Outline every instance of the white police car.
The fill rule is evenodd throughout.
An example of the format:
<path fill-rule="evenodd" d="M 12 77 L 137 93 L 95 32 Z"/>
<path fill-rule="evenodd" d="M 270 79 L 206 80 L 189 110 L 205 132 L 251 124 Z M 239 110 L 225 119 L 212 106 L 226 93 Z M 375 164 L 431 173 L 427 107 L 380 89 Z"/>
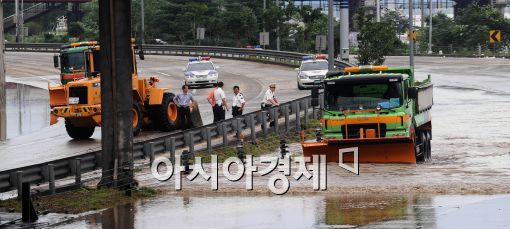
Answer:
<path fill-rule="evenodd" d="M 194 57 L 190 58 L 186 68 L 183 69 L 185 77 L 185 84 L 189 86 L 196 86 L 211 85 L 218 82 L 218 70 L 219 66 L 215 66 L 210 60 L 210 57 Z"/>
<path fill-rule="evenodd" d="M 319 54 L 315 56 L 304 56 L 302 61 L 300 67 L 295 69 L 297 72 L 297 77 L 298 87 L 300 90 L 308 88 L 311 88 L 316 80 L 323 80 L 328 72 L 328 62 L 326 59 L 326 55 L 322 54 Z"/>

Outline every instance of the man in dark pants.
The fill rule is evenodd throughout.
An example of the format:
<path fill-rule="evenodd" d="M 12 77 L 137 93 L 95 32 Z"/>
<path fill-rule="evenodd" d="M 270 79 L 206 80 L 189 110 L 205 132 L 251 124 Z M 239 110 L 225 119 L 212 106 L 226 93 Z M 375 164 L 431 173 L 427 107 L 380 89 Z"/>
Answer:
<path fill-rule="evenodd" d="M 193 128 L 194 127 L 191 119 L 191 114 L 190 107 L 194 101 L 194 99 L 191 93 L 192 92 L 188 92 L 188 86 L 183 84 L 182 89 L 182 93 L 179 94 L 174 97 L 174 103 L 178 106 L 178 110 L 179 114 L 182 114 L 184 118 L 183 122 L 185 122 L 185 129 Z"/>
<path fill-rule="evenodd" d="M 225 111 L 228 111 L 228 105 L 227 103 L 225 94 L 222 88 L 224 84 L 220 81 L 219 83 L 218 81 L 218 87 L 215 91 L 214 93 L 215 105 L 213 109 L 215 119 L 214 122 L 221 121 L 225 120 Z"/>
<path fill-rule="evenodd" d="M 238 87 L 237 85 L 233 87 L 234 97 L 233 96 L 232 111 L 232 116 L 235 117 L 242 115 L 244 109 L 245 103 L 245 101 L 243 95 L 240 91 L 239 85 Z"/>

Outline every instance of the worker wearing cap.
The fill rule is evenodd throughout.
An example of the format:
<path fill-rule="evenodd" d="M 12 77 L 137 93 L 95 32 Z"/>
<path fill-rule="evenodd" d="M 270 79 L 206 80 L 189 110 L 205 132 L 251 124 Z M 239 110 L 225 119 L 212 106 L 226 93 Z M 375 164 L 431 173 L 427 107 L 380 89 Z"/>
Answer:
<path fill-rule="evenodd" d="M 191 128 L 193 128 L 193 124 L 191 120 L 191 115 L 190 106 L 194 100 L 192 93 L 188 91 L 188 86 L 183 84 L 182 89 L 182 93 L 181 93 L 177 95 L 173 98 L 174 103 L 178 106 L 178 112 L 182 114 L 185 119 L 183 120 L 185 123 L 185 127 L 186 129 Z"/>
<path fill-rule="evenodd" d="M 275 106 L 279 106 L 279 101 L 276 99 L 275 94 L 276 85 L 273 83 L 272 82 L 269 86 L 269 89 L 266 91 L 262 101 L 261 106 L 262 110 L 264 108 Z"/>
<path fill-rule="evenodd" d="M 243 95 L 240 91 L 239 85 L 238 87 L 237 85 L 233 87 L 233 89 L 234 95 L 232 105 L 232 116 L 235 117 L 242 115 L 244 109 L 245 103 L 245 101 Z"/>
<path fill-rule="evenodd" d="M 279 106 L 279 101 L 276 99 L 275 94 L 276 85 L 273 83 L 272 82 L 269 86 L 269 88 L 266 92 L 262 101 L 261 105 L 261 109 L 262 109 L 274 106 Z M 275 123 L 274 121 L 271 121 L 269 125 L 271 127 L 273 127 Z"/>

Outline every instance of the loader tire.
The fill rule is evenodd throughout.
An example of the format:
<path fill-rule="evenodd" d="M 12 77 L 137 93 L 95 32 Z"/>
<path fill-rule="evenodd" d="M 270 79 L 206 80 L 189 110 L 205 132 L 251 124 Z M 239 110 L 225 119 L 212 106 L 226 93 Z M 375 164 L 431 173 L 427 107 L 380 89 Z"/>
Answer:
<path fill-rule="evenodd" d="M 417 139 L 416 143 L 421 145 L 417 148 L 420 150 L 416 152 L 416 162 L 421 163 L 425 162 L 426 158 L 426 135 L 425 133 L 420 131 L 420 132 L 417 133 Z"/>
<path fill-rule="evenodd" d="M 167 92 L 163 94 L 162 105 L 151 106 L 151 113 L 153 124 L 154 129 L 158 129 L 158 130 L 167 132 L 175 130 L 179 125 L 179 116 L 178 112 L 177 105 L 173 102 L 174 94 Z"/>
<path fill-rule="evenodd" d="M 66 119 L 65 123 L 65 127 L 68 134 L 71 138 L 76 139 L 88 139 L 93 135 L 95 128 L 95 126 L 87 127 L 77 127 L 72 124 L 68 121 Z"/>
<path fill-rule="evenodd" d="M 141 131 L 143 122 L 143 116 L 142 111 L 140 105 L 137 101 L 133 101 L 132 114 L 132 126 L 133 136 L 137 136 Z"/>

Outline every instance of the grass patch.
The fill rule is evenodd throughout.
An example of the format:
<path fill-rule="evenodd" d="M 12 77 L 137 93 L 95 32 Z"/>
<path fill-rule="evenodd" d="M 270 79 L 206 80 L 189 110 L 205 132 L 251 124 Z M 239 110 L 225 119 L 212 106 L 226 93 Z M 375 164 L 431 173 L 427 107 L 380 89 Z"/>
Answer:
<path fill-rule="evenodd" d="M 244 149 L 245 155 L 251 155 L 255 157 L 267 154 L 276 151 L 279 147 L 280 141 L 280 137 L 274 133 L 264 138 L 260 138 L 256 144 L 248 143 L 244 143 Z M 208 153 L 207 151 L 195 152 L 195 157 L 201 157 L 202 163 L 210 163 L 211 159 L 210 155 L 217 155 L 218 157 L 218 163 L 222 163 L 228 158 L 233 157 L 237 157 L 236 148 L 234 147 L 227 147 L 213 150 L 211 154 Z M 315 129 L 319 122 L 318 120 L 310 120 L 309 124 L 305 128 L 305 139 L 316 139 Z M 300 142 L 300 134 L 294 133 L 288 133 L 285 137 L 287 144 Z"/>
<path fill-rule="evenodd" d="M 116 189 L 111 188 L 93 189 L 82 188 L 79 190 L 48 196 L 32 197 L 35 208 L 39 211 L 46 211 L 58 213 L 63 213 L 74 214 L 88 211 L 114 207 L 119 204 L 129 203 L 134 200 L 153 197 L 157 195 L 158 191 L 152 188 L 144 187 L 134 192 L 131 197 L 125 195 L 125 193 Z M 14 198 L 12 199 L 4 200 L 0 200 L 0 206 L 9 209 L 13 209 L 17 212 L 21 212 L 21 202 Z"/>

